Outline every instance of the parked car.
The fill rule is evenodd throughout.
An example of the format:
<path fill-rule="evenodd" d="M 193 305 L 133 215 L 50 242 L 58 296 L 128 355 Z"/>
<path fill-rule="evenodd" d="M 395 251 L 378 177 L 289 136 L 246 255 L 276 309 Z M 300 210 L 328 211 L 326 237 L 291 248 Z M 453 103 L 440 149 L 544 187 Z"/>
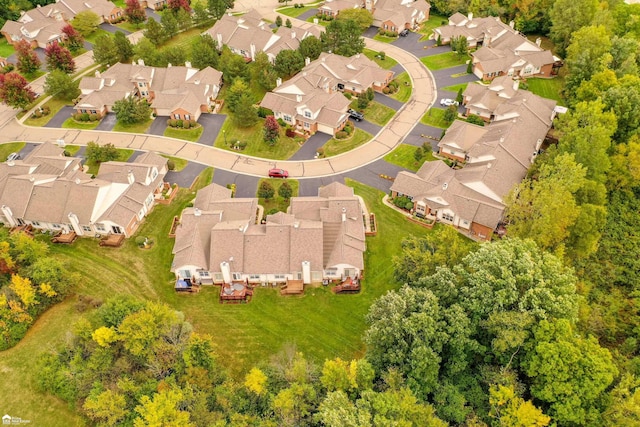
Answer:
<path fill-rule="evenodd" d="M 273 168 L 275 169 L 270 169 L 268 175 L 269 177 L 280 178 L 288 178 L 289 174 L 288 175 L 288 171 L 281 169 Z"/>
<path fill-rule="evenodd" d="M 7 161 L 11 161 L 18 160 L 20 159 L 20 155 L 18 153 L 14 152 L 8 155 L 10 156 L 7 157 Z"/>
<path fill-rule="evenodd" d="M 351 118 L 359 122 L 360 120 L 361 122 L 364 118 L 364 117 L 363 113 L 357 111 L 352 109 L 350 109 L 347 111 L 350 117 Z"/>
<path fill-rule="evenodd" d="M 442 100 L 441 98 L 440 105 L 443 106 L 451 106 L 453 105 L 458 106 L 459 104 L 459 102 L 453 99 L 443 98 Z"/>
<path fill-rule="evenodd" d="M 399 36 L 404 37 L 406 37 L 409 33 L 410 31 L 407 29 L 402 30 L 399 34 Z"/>

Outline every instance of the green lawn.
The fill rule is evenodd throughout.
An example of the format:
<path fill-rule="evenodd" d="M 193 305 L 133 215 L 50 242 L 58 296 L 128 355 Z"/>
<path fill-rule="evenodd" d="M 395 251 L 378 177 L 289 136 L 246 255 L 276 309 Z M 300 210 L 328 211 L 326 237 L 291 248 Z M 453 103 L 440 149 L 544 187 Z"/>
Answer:
<path fill-rule="evenodd" d="M 446 129 L 452 124 L 444 119 L 444 114 L 445 110 L 438 108 L 430 108 L 421 119 L 421 123 L 427 125 L 441 128 Z"/>
<path fill-rule="evenodd" d="M 375 40 L 381 42 L 387 43 L 391 43 L 397 40 L 399 38 L 397 37 L 388 37 L 380 34 L 376 34 L 373 38 Z"/>
<path fill-rule="evenodd" d="M 264 213 L 265 217 L 273 208 L 282 212 L 286 212 L 291 200 L 286 200 L 278 195 L 278 190 L 285 180 L 292 188 L 292 197 L 298 196 L 299 188 L 299 181 L 294 179 L 268 178 L 262 178 L 258 183 L 256 191 L 256 198 L 257 196 L 257 189 L 259 189 L 263 181 L 269 182 L 275 190 L 275 194 L 273 198 L 266 200 L 268 199 L 259 198 L 259 204 L 264 207 Z"/>
<path fill-rule="evenodd" d="M 327 21 L 320 19 L 318 21 L 318 25 L 324 26 L 324 27 L 328 26 L 331 21 Z M 314 23 L 314 19 L 318 18 L 316 16 L 312 16 L 308 18 L 307 18 L 306 22 Z"/>
<path fill-rule="evenodd" d="M 6 58 L 15 53 L 15 49 L 14 49 L 13 45 L 9 44 L 7 40 L 3 37 L 0 41 L 0 56 Z"/>
<path fill-rule="evenodd" d="M 107 35 L 112 36 L 111 33 L 107 32 L 107 31 L 100 28 L 99 28 L 91 34 L 89 36 L 85 37 L 85 40 L 93 44 L 96 42 L 97 38 L 101 36 L 106 34 Z"/>
<path fill-rule="evenodd" d="M 262 128 L 263 130 L 264 119 L 261 119 L 256 125 L 246 128 L 240 128 L 234 125 L 229 118 L 224 123 L 215 141 L 214 146 L 220 148 L 233 151 L 232 146 L 237 141 L 246 142 L 247 146 L 240 152 L 243 154 L 270 159 L 277 159 L 282 160 L 287 159 L 293 155 L 300 147 L 298 141 L 293 138 L 286 137 L 283 129 L 281 127 L 280 139 L 272 147 L 264 142 Z"/>
<path fill-rule="evenodd" d="M 201 136 L 204 128 L 200 126 L 196 128 L 184 129 L 176 129 L 169 127 L 167 127 L 164 133 L 164 136 L 193 142 L 197 142 Z"/>
<path fill-rule="evenodd" d="M 365 114 L 365 119 L 370 122 L 376 124 L 380 126 L 384 126 L 389 122 L 396 112 L 397 111 L 393 109 L 375 101 L 370 102 L 366 109 L 360 110 L 357 106 L 359 100 L 355 99 L 351 103 L 351 108 L 361 111 Z"/>
<path fill-rule="evenodd" d="M 117 149 L 118 153 L 118 157 L 113 161 L 126 162 L 129 158 L 134 152 L 134 150 L 130 149 Z M 100 164 L 87 160 L 85 164 L 88 168 L 87 173 L 91 175 L 97 175 L 99 171 Z"/>
<path fill-rule="evenodd" d="M 290 17 L 296 18 L 302 14 L 308 11 L 317 7 L 318 6 L 305 6 L 301 8 L 294 8 L 292 5 L 287 7 L 283 7 L 275 10 L 278 13 Z M 286 19 L 284 17 L 283 22 L 283 26 Z"/>
<path fill-rule="evenodd" d="M 19 152 L 27 144 L 24 142 L 12 142 L 8 143 L 0 144 L 0 162 L 6 161 L 8 155 L 14 152 Z"/>
<path fill-rule="evenodd" d="M 115 24 L 115 26 L 128 31 L 132 33 L 144 29 L 144 24 L 138 24 L 138 25 L 130 23 L 130 22 L 125 20 L 117 24 Z"/>
<path fill-rule="evenodd" d="M 360 129 L 356 128 L 355 133 L 350 139 L 344 140 L 338 140 L 334 138 L 331 139 L 322 147 L 324 151 L 324 157 L 331 157 L 351 150 L 371 140 L 372 135 Z"/>
<path fill-rule="evenodd" d="M 166 158 L 169 160 L 173 161 L 175 167 L 174 171 L 178 172 L 185 168 L 187 166 L 188 162 L 187 160 L 180 158 L 167 155 L 161 154 L 161 156 Z"/>
<path fill-rule="evenodd" d="M 45 74 L 46 74 L 46 72 L 40 69 L 39 69 L 32 73 L 28 73 L 23 75 L 26 80 L 30 82 L 32 82 Z"/>
<path fill-rule="evenodd" d="M 142 123 L 124 124 L 117 122 L 114 127 L 112 131 L 121 132 L 140 133 L 144 133 L 150 126 L 154 119 L 150 119 Z"/>
<path fill-rule="evenodd" d="M 398 75 L 395 79 L 399 84 L 397 93 L 388 95 L 392 98 L 404 103 L 408 101 L 411 95 L 412 89 L 411 80 L 407 72 L 403 72 Z"/>
<path fill-rule="evenodd" d="M 528 86 L 528 90 L 537 95 L 558 101 L 559 105 L 566 105 L 560 94 L 564 85 L 564 80 L 558 76 L 552 79 L 534 78 L 529 78 L 525 81 Z"/>
<path fill-rule="evenodd" d="M 192 28 L 178 34 L 163 44 L 162 47 L 163 50 L 174 46 L 178 46 L 182 48 L 189 56 L 191 51 L 191 47 L 194 40 L 200 37 L 202 30 L 198 28 Z"/>
<path fill-rule="evenodd" d="M 436 160 L 430 148 L 420 161 L 416 161 L 414 157 L 417 147 L 407 144 L 402 144 L 384 157 L 384 160 L 388 162 L 404 168 L 414 172 L 420 168 L 424 162 Z"/>
<path fill-rule="evenodd" d="M 62 125 L 62 128 L 76 129 L 85 130 L 93 130 L 99 125 L 100 121 L 90 122 L 80 122 L 76 121 L 73 117 L 69 117 Z"/>
<path fill-rule="evenodd" d="M 73 156 L 80 150 L 81 146 L 75 145 L 65 145 L 64 150 L 71 156 Z"/>
<path fill-rule="evenodd" d="M 448 25 L 448 17 L 430 13 L 429 20 L 420 25 L 419 33 L 426 35 L 420 40 L 426 40 L 432 33 L 433 29 L 443 25 Z"/>
<path fill-rule="evenodd" d="M 447 52 L 436 55 L 424 57 L 420 59 L 423 64 L 428 68 L 432 70 L 438 70 L 452 67 L 465 64 L 470 58 L 469 56 L 461 56 L 454 52 Z"/>
<path fill-rule="evenodd" d="M 310 359 L 318 362 L 339 356 L 344 359 L 363 356 L 364 348 L 361 338 L 366 328 L 365 316 L 374 300 L 388 291 L 400 287 L 393 277 L 393 269 L 389 260 L 401 250 L 401 238 L 410 235 L 421 236 L 439 230 L 439 224 L 432 231 L 409 222 L 401 214 L 381 204 L 382 192 L 352 181 L 348 182 L 376 214 L 378 225 L 378 236 L 367 238 L 365 257 L 366 272 L 361 294 L 352 295 L 335 295 L 326 288 L 308 288 L 303 297 L 282 298 L 277 290 L 258 288 L 250 304 L 218 304 L 218 288 L 208 287 L 198 294 L 178 296 L 173 289 L 174 275 L 169 272 L 173 240 L 167 237 L 171 221 L 194 196 L 189 190 L 181 190 L 170 206 L 158 205 L 141 226 L 139 235 L 151 237 L 156 243 L 152 249 L 141 251 L 132 237 L 120 249 L 101 248 L 94 238 L 79 239 L 72 245 L 51 246 L 51 250 L 60 260 L 68 262 L 68 270 L 81 273 L 83 280 L 76 293 L 102 299 L 123 295 L 163 302 L 182 312 L 197 332 L 211 334 L 221 363 L 238 379 L 253 365 L 264 361 L 288 344 L 293 344 Z M 87 425 L 87 421 L 77 416 L 68 405 L 58 399 L 37 393 L 33 387 L 38 373 L 35 368 L 36 354 L 60 346 L 65 342 L 67 332 L 80 316 L 75 307 L 75 297 L 69 297 L 66 301 L 51 308 L 39 318 L 24 339 L 14 348 L 0 353 L 0 370 L 3 374 L 0 390 L 9 413 L 30 420 L 34 426 L 62 427 Z M 211 182 L 209 169 L 203 184 Z"/>
<path fill-rule="evenodd" d="M 399 63 L 394 59 L 385 54 L 385 59 L 383 60 L 378 57 L 379 53 L 380 52 L 365 48 L 363 52 L 367 57 L 375 62 L 382 68 L 386 69 L 390 69 Z"/>
<path fill-rule="evenodd" d="M 48 115 L 38 118 L 29 117 L 25 120 L 24 124 L 30 126 L 44 126 L 60 109 L 66 105 L 70 105 L 69 101 L 52 98 L 44 104 L 50 108 L 50 112 Z"/>
<path fill-rule="evenodd" d="M 461 84 L 457 84 L 441 88 L 443 90 L 454 92 L 457 94 L 457 93 L 461 88 L 464 93 L 464 91 L 467 87 L 469 83 L 459 83 Z"/>

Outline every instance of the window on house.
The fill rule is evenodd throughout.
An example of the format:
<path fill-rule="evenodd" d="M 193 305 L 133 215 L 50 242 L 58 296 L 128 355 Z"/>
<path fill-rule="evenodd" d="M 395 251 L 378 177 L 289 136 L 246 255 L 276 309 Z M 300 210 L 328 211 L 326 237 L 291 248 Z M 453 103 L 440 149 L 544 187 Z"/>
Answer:
<path fill-rule="evenodd" d="M 344 268 L 344 274 L 347 278 L 347 276 L 353 278 L 355 277 L 355 269 L 350 268 L 346 268 L 345 270 Z"/>
<path fill-rule="evenodd" d="M 241 280 L 242 278 L 241 273 L 232 273 L 232 279 L 235 280 Z"/>
<path fill-rule="evenodd" d="M 143 96 L 148 96 L 148 92 L 146 91 L 142 91 L 141 94 Z"/>
<path fill-rule="evenodd" d="M 214 273 L 214 281 L 221 281 L 223 280 L 223 276 L 222 273 Z"/>
<path fill-rule="evenodd" d="M 252 281 L 259 281 L 260 279 L 260 275 L 258 274 L 253 274 L 249 276 L 249 280 Z"/>
<path fill-rule="evenodd" d="M 186 119 L 184 120 L 191 120 L 191 116 L 189 114 L 185 114 L 184 118 Z"/>
<path fill-rule="evenodd" d="M 144 82 L 140 82 L 139 81 L 138 86 L 141 88 L 145 87 L 145 83 Z"/>
<path fill-rule="evenodd" d="M 97 114 L 97 111 L 95 110 L 91 110 L 91 114 Z"/>
<path fill-rule="evenodd" d="M 286 279 L 286 275 L 284 274 L 275 274 L 274 276 L 275 280 L 284 280 Z"/>
<path fill-rule="evenodd" d="M 454 215 L 446 212 L 443 212 L 442 217 L 443 220 L 449 221 L 453 221 L 454 219 Z"/>
<path fill-rule="evenodd" d="M 310 127 L 310 123 L 306 122 L 304 122 L 304 128 L 309 129 Z"/>
<path fill-rule="evenodd" d="M 60 224 L 54 223 L 53 225 L 52 223 L 52 228 L 56 229 L 60 229 L 61 228 Z"/>
<path fill-rule="evenodd" d="M 96 223 L 95 225 L 95 229 L 102 232 L 106 231 L 106 229 L 104 225 L 100 223 Z"/>
<path fill-rule="evenodd" d="M 305 117 L 310 118 L 311 118 L 311 112 L 309 111 L 305 111 L 304 114 Z"/>
<path fill-rule="evenodd" d="M 190 279 L 191 277 L 191 271 L 189 270 L 180 270 L 178 275 L 184 279 Z"/>
<path fill-rule="evenodd" d="M 291 116 L 284 114 L 283 116 L 283 120 L 287 122 L 291 122 L 292 120 Z"/>
<path fill-rule="evenodd" d="M 174 119 L 179 119 L 181 118 L 180 114 L 174 114 Z"/>
<path fill-rule="evenodd" d="M 90 226 L 83 225 L 82 227 L 83 231 L 87 232 L 91 232 L 92 230 Z"/>
<path fill-rule="evenodd" d="M 325 276 L 337 276 L 337 268 L 330 268 L 325 270 Z"/>
<path fill-rule="evenodd" d="M 31 221 L 32 226 L 36 227 L 40 227 L 40 223 L 36 221 Z"/>
<path fill-rule="evenodd" d="M 112 226 L 111 229 L 114 234 L 122 234 L 122 229 L 118 226 Z"/>

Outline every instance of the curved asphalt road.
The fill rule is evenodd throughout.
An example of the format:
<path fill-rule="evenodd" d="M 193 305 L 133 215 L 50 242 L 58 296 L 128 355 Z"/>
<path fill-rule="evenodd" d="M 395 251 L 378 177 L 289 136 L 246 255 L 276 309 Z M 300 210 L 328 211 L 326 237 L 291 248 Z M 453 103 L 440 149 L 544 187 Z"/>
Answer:
<path fill-rule="evenodd" d="M 393 119 L 369 142 L 349 152 L 333 157 L 324 159 L 293 161 L 277 161 L 252 157 L 216 148 L 154 135 L 113 132 L 27 127 L 15 120 L 8 121 L 0 130 L 0 142 L 18 141 L 37 142 L 63 140 L 68 144 L 85 145 L 92 140 L 101 144 L 112 143 L 117 147 L 157 152 L 212 166 L 215 168 L 248 175 L 265 176 L 270 168 L 283 168 L 289 171 L 290 177 L 299 179 L 324 177 L 348 172 L 374 162 L 396 148 L 412 130 L 435 100 L 437 94 L 433 77 L 427 68 L 412 54 L 392 45 L 365 38 L 367 48 L 379 51 L 383 50 L 401 64 L 410 75 L 413 85 L 413 92 L 408 102 L 402 106 Z M 314 24 L 298 21 L 299 26 L 313 26 Z"/>

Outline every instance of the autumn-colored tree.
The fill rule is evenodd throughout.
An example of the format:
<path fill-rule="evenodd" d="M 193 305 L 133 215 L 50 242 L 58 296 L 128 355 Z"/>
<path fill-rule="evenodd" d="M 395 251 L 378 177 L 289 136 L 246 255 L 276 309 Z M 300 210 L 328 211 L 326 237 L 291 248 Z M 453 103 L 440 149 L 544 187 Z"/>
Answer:
<path fill-rule="evenodd" d="M 550 421 L 550 417 L 546 415 L 530 401 L 526 401 L 522 398 L 516 395 L 513 386 L 507 386 L 498 385 L 490 387 L 490 401 L 491 409 L 490 416 L 498 421 L 497 425 L 515 427 L 544 427 L 548 425 Z"/>
<path fill-rule="evenodd" d="M 126 4 L 125 13 L 128 21 L 135 25 L 138 25 L 146 21 L 147 18 L 144 9 L 138 0 L 126 0 Z"/>
<path fill-rule="evenodd" d="M 280 127 L 277 121 L 273 115 L 270 115 L 266 117 L 263 129 L 264 140 L 270 145 L 274 145 L 279 139 Z"/>
<path fill-rule="evenodd" d="M 90 395 L 86 400 L 83 407 L 89 417 L 95 421 L 101 422 L 101 425 L 113 426 L 119 424 L 128 413 L 125 396 L 120 393 L 111 390 L 107 390 L 97 395 Z"/>
<path fill-rule="evenodd" d="M 14 108 L 24 109 L 35 100 L 35 93 L 29 88 L 27 80 L 21 75 L 15 72 L 11 72 L 6 74 L 0 74 L 0 101 Z"/>
<path fill-rule="evenodd" d="M 95 342 L 102 347 L 109 347 L 111 343 L 112 343 L 118 340 L 118 335 L 113 327 L 108 327 L 102 326 L 94 331 L 92 334 L 92 337 Z"/>
<path fill-rule="evenodd" d="M 151 398 L 145 395 L 140 398 L 140 405 L 136 406 L 135 411 L 141 416 L 134 420 L 134 427 L 151 427 L 169 425 L 189 427 L 195 426 L 190 421 L 190 414 L 186 411 L 180 410 L 182 401 L 184 398 L 183 393 L 179 390 L 163 390 L 156 394 Z"/>
<path fill-rule="evenodd" d="M 292 188 L 287 181 L 282 182 L 282 183 L 278 189 L 278 195 L 283 198 L 283 199 L 288 200 L 290 199 L 293 193 L 293 189 Z"/>
<path fill-rule="evenodd" d="M 259 368 L 253 367 L 245 377 L 245 381 L 244 384 L 247 389 L 254 393 L 258 395 L 262 395 L 266 390 L 266 385 L 268 378 Z"/>
<path fill-rule="evenodd" d="M 275 193 L 275 189 L 273 187 L 268 181 L 264 180 L 260 185 L 257 194 L 259 198 L 268 199 L 272 198 L 273 197 Z"/>
<path fill-rule="evenodd" d="M 11 276 L 11 282 L 9 287 L 18 297 L 24 306 L 27 308 L 35 304 L 38 304 L 36 290 L 32 285 L 30 278 L 22 277 L 16 274 L 15 274 Z"/>
<path fill-rule="evenodd" d="M 17 61 L 17 66 L 18 70 L 24 74 L 30 74 L 38 70 L 41 64 L 41 62 L 33 50 L 28 42 L 24 40 L 20 40 L 19 42 L 14 45 L 16 51 Z"/>
<path fill-rule="evenodd" d="M 68 24 L 62 28 L 62 33 L 66 36 L 64 44 L 71 52 L 76 52 L 83 48 L 84 44 L 84 38 L 72 25 Z"/>
<path fill-rule="evenodd" d="M 169 0 L 168 3 L 168 8 L 174 11 L 174 12 L 179 10 L 182 9 L 188 12 L 191 11 L 191 8 L 188 0 Z"/>
<path fill-rule="evenodd" d="M 56 42 L 47 46 L 45 50 L 46 64 L 49 71 L 60 70 L 70 75 L 75 69 L 75 64 L 70 51 Z"/>

